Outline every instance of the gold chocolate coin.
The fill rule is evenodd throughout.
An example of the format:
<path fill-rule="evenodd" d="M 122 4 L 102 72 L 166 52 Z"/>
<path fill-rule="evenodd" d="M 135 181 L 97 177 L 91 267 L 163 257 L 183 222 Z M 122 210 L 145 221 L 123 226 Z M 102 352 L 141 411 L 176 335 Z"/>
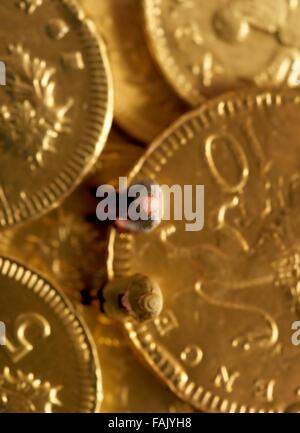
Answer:
<path fill-rule="evenodd" d="M 300 95 L 296 90 L 259 93 L 252 91 L 224 96 L 181 118 L 155 142 L 133 170 L 129 180 L 133 183 L 142 178 L 150 178 L 158 184 L 172 186 L 205 185 L 204 228 L 189 232 L 185 224 L 192 222 L 184 217 L 175 219 L 172 213 L 153 232 L 133 234 L 119 233 L 113 230 L 110 237 L 108 268 L 111 279 L 139 273 L 145 275 L 160 285 L 164 298 L 164 309 L 161 316 L 144 324 L 139 324 L 132 320 L 126 322 L 126 329 L 135 347 L 160 378 L 181 398 L 199 410 L 225 412 L 275 412 L 300 410 L 299 392 L 300 386 L 299 372 L 300 350 L 292 341 L 292 324 L 299 319 L 300 243 L 300 219 L 299 215 L 300 167 L 299 137 L 300 131 Z"/>
<path fill-rule="evenodd" d="M 147 31 L 153 52 L 163 72 L 178 94 L 191 105 L 198 105 L 204 96 L 211 96 L 249 84 L 263 87 L 285 85 L 298 87 L 300 72 L 300 32 L 299 28 L 300 6 L 299 0 L 144 0 Z"/>
<path fill-rule="evenodd" d="M 42 1 L 2 0 L 0 6 L 1 29 L 0 34 L 0 58 L 6 63 L 7 83 L 0 90 L 0 227 L 5 228 L 38 216 L 61 202 L 81 180 L 96 160 L 104 145 L 110 126 L 112 114 L 112 94 L 111 83 L 105 50 L 102 41 L 95 36 L 91 24 L 71 0 L 46 0 Z"/>
<path fill-rule="evenodd" d="M 99 410 L 102 397 L 102 393 L 100 369 L 91 339 L 86 328 L 64 296 L 39 274 L 12 260 L 0 256 L 0 321 L 5 330 L 4 346 L 0 346 L 0 412 L 94 412 Z"/>
<path fill-rule="evenodd" d="M 164 129 L 182 114 L 185 108 L 176 95 L 164 80 L 149 53 L 144 33 L 141 0 L 80 0 L 79 2 L 83 8 L 95 22 L 97 29 L 103 36 L 107 44 L 114 82 L 115 94 L 115 117 L 118 124 L 131 135 L 146 144 L 150 142 Z"/>

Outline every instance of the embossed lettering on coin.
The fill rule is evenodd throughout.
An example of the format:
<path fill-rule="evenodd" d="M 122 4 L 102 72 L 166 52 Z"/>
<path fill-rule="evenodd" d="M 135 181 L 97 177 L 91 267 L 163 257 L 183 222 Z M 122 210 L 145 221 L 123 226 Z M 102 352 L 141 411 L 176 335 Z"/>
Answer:
<path fill-rule="evenodd" d="M 163 135 L 135 167 L 130 178 L 133 183 L 140 177 L 149 176 L 157 183 L 166 178 L 171 184 L 204 183 L 207 200 L 204 229 L 200 232 L 186 232 L 182 221 L 163 222 L 153 233 L 135 235 L 111 232 L 108 266 L 111 278 L 140 273 L 147 276 L 159 284 L 164 295 L 164 309 L 160 317 L 143 325 L 128 320 L 126 328 L 134 344 L 156 372 L 175 393 L 198 409 L 223 412 L 292 411 L 299 405 L 299 384 L 298 371 L 299 349 L 291 343 L 291 324 L 299 319 L 300 241 L 299 201 L 300 181 L 299 170 L 300 96 L 298 90 L 266 93 L 245 92 L 216 100 L 182 118 Z"/>

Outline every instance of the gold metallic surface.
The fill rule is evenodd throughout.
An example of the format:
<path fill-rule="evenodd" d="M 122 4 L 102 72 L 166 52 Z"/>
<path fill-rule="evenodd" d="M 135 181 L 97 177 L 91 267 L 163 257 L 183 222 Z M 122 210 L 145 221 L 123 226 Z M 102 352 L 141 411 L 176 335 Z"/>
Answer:
<path fill-rule="evenodd" d="M 94 412 L 99 410 L 102 397 L 101 374 L 94 346 L 87 330 L 65 297 L 46 280 L 37 273 L 14 261 L 0 256 L 0 316 L 6 327 L 6 344 L 0 350 L 0 412 Z"/>
<path fill-rule="evenodd" d="M 119 175 L 125 175 L 141 156 L 143 152 L 141 148 L 133 144 L 116 129 L 112 128 L 107 144 L 92 173 L 81 187 L 74 192 L 59 208 L 41 218 L 26 225 L 3 233 L 0 248 L 1 252 L 25 261 L 45 275 L 68 296 L 87 323 L 99 355 L 102 374 L 104 398 L 101 407 L 102 412 L 180 412 L 191 411 L 190 407 L 183 403 L 158 381 L 139 361 L 132 352 L 127 340 L 116 323 L 102 315 L 95 307 L 81 305 L 81 292 L 89 286 L 95 276 L 98 284 L 104 284 L 106 280 L 106 264 L 107 226 L 89 223 L 85 217 L 95 211 L 96 201 L 90 190 L 91 186 L 106 183 L 113 183 Z M 0 320 L 2 320 L 2 311 L 0 307 Z"/>
<path fill-rule="evenodd" d="M 300 151 L 300 0 L 0 0 L 0 407 L 0 412 L 168 412 L 300 412 L 299 344 L 300 282 Z M 129 174 L 128 185 L 146 187 L 147 196 L 136 202 L 128 189 L 129 218 L 122 219 L 125 193 L 121 178 Z M 106 211 L 112 216 L 110 204 L 116 206 L 117 221 L 98 221 L 99 209 Z M 117 196 L 98 197 L 106 186 L 117 188 Z M 158 210 L 164 202 L 165 218 L 168 204 L 177 206 L 165 220 Z M 137 205 L 147 218 L 135 220 L 130 211 Z M 204 185 L 204 211 L 200 189 Z M 169 198 L 165 186 L 174 187 Z"/>
<path fill-rule="evenodd" d="M 78 0 L 86 12 L 95 22 L 97 29 L 103 36 L 107 45 L 109 58 L 113 74 L 115 95 L 115 119 L 127 132 L 147 145 L 154 138 L 183 112 L 185 108 L 162 78 L 148 51 L 144 33 L 141 6 L 141 0 Z"/>
<path fill-rule="evenodd" d="M 253 92 L 249 91 L 222 97 L 181 118 L 157 140 L 131 172 L 130 182 L 147 176 L 161 185 L 205 185 L 205 223 L 202 231 L 187 232 L 184 219 L 165 221 L 155 231 L 145 234 L 122 234 L 112 230 L 109 248 L 108 270 L 110 279 L 142 273 L 158 283 L 164 295 L 164 309 L 160 317 L 142 326 L 131 320 L 126 323 L 126 329 L 135 347 L 160 378 L 181 398 L 199 410 L 225 412 L 242 412 L 297 411 L 299 406 L 299 348 L 291 343 L 291 324 L 299 318 L 299 281 L 300 269 L 299 238 L 299 164 L 300 96 L 299 91 Z"/>
<path fill-rule="evenodd" d="M 144 148 L 136 144 L 134 140 L 127 136 L 114 125 L 110 132 L 105 148 L 93 167 L 90 174 L 86 180 L 86 184 L 92 184 L 98 186 L 107 183 L 118 184 L 118 176 L 124 176 L 128 173 L 144 152 Z"/>
<path fill-rule="evenodd" d="M 147 370 L 132 351 L 127 339 L 119 327 L 103 315 L 100 315 L 86 307 L 83 314 L 92 332 L 92 336 L 99 351 L 103 381 L 103 386 L 104 398 L 101 408 L 103 412 L 115 413 L 118 412 L 125 413 L 152 412 L 169 413 L 184 412 L 188 413 L 193 411 L 190 406 L 181 401 Z"/>
<path fill-rule="evenodd" d="M 262 87 L 278 86 L 284 84 L 292 87 L 299 84 L 300 36 L 299 25 L 300 9 L 299 0 L 149 0 L 144 0 L 145 19 L 152 50 L 163 72 L 178 94 L 191 105 L 198 105 L 204 96 L 214 96 L 222 92 L 251 85 Z"/>
<path fill-rule="evenodd" d="M 2 0 L 0 6 L 0 56 L 7 66 L 7 85 L 0 88 L 0 224 L 2 228 L 17 224 L 38 216 L 60 203 L 80 181 L 96 160 L 104 145 L 109 131 L 112 115 L 112 85 L 103 42 L 94 34 L 91 23 L 85 19 L 83 14 L 71 0 L 50 0 L 37 2 L 16 0 Z"/>

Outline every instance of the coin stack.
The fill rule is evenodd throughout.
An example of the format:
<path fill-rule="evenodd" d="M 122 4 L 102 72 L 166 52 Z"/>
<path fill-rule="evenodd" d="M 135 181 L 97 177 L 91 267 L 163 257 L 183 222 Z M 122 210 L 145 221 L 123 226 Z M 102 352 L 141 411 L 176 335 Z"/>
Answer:
<path fill-rule="evenodd" d="M 0 0 L 0 412 L 8 412 L 272 412 L 300 412 L 300 382 L 297 369 L 300 358 L 300 245 L 299 203 L 300 185 L 300 90 L 300 0 Z M 116 186 L 127 175 L 129 185 L 141 183 L 169 187 L 181 211 L 179 215 L 171 212 L 150 228 L 97 220 L 97 187 L 104 185 Z"/>

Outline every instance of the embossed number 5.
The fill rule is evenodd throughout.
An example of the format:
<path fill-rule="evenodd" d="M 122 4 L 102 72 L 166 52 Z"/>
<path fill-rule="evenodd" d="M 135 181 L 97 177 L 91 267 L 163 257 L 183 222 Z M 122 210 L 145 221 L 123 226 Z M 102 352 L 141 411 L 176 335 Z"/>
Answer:
<path fill-rule="evenodd" d="M 42 338 L 47 338 L 51 333 L 51 328 L 49 323 L 43 316 L 36 313 L 25 313 L 18 316 L 15 323 L 15 337 L 17 341 L 17 344 L 15 344 L 8 338 L 6 338 L 6 344 L 5 348 L 8 352 L 13 362 L 16 363 L 23 359 L 27 354 L 33 350 L 33 344 L 29 340 L 26 334 L 29 328 L 35 326 L 40 328 Z"/>

